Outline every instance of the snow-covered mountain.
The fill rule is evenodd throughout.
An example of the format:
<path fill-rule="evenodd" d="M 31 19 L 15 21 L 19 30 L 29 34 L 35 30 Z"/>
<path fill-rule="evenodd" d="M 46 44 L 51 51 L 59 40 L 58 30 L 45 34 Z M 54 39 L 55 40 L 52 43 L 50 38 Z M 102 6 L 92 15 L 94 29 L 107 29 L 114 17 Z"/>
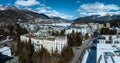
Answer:
<path fill-rule="evenodd" d="M 110 22 L 113 26 L 118 27 L 120 27 L 120 13 L 110 13 L 112 14 L 101 15 L 103 16 L 99 15 L 93 15 L 84 17 L 80 17 L 80 18 L 74 20 L 73 24 L 77 24 L 88 23 L 103 23 Z"/>
<path fill-rule="evenodd" d="M 77 20 L 85 19 L 89 20 L 102 21 L 108 21 L 118 19 L 120 19 L 120 13 L 110 13 L 112 14 L 101 15 L 103 16 L 99 15 L 94 15 L 83 17 L 81 17 L 75 20 Z"/>
<path fill-rule="evenodd" d="M 100 21 L 108 21 L 113 19 L 117 19 L 120 18 L 120 11 L 116 11 L 118 12 L 108 12 L 104 13 L 106 12 L 102 13 L 94 14 L 89 14 L 89 12 L 87 16 L 87 14 L 78 18 L 79 19 L 90 19 Z"/>
<path fill-rule="evenodd" d="M 3 22 L 3 21 L 11 21 L 11 22 L 17 22 L 19 19 L 21 22 L 29 22 L 29 21 L 33 21 L 37 19 L 46 19 L 46 20 L 43 21 L 48 21 L 44 23 L 46 23 L 49 22 L 49 23 L 53 23 L 54 21 L 56 23 L 58 22 L 59 23 L 60 22 L 61 23 L 61 22 L 70 22 L 67 20 L 58 17 L 50 17 L 44 14 L 40 14 L 25 8 L 25 9 L 21 9 L 14 6 L 4 6 L 4 5 L 0 5 L 0 22 Z M 49 20 L 50 18 L 52 21 Z M 47 19 L 48 19 L 48 20 Z"/>

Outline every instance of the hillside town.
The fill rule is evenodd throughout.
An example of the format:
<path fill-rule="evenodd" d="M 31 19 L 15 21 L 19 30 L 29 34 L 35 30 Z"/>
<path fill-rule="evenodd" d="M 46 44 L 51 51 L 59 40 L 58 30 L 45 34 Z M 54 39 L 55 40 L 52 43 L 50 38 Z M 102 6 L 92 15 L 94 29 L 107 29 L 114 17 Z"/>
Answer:
<path fill-rule="evenodd" d="M 20 63 L 29 61 L 31 60 L 32 62 L 32 59 L 27 59 L 31 57 L 31 58 L 35 55 L 41 52 L 42 53 L 46 55 L 48 52 L 50 58 L 52 54 L 63 55 L 67 54 L 68 55 L 72 55 L 72 56 L 68 58 L 71 60 L 62 60 L 62 59 L 58 57 L 59 61 L 54 59 L 54 62 L 67 62 L 76 63 L 74 62 L 81 63 L 92 63 L 96 62 L 98 63 L 111 62 L 109 61 L 117 63 L 118 62 L 120 57 L 118 56 L 120 55 L 119 53 L 120 35 L 119 37 L 120 32 L 120 28 L 116 27 L 111 27 L 110 23 L 101 24 L 97 23 L 79 24 L 72 25 L 71 23 L 63 23 L 45 24 L 41 24 L 37 23 L 33 24 L 29 23 L 17 23 L 18 27 L 21 27 L 21 29 L 26 29 L 20 32 L 18 31 L 16 31 L 14 32 L 15 36 L 6 36 L 3 34 L 0 35 L 0 41 L 1 39 L 0 45 L 0 49 L 1 55 L 6 55 L 2 57 L 7 60 L 0 60 L 3 62 L 10 63 L 8 62 L 13 62 L 17 63 L 20 62 Z M 66 53 L 68 51 L 64 52 L 66 48 L 70 48 L 70 52 Z M 26 52 L 24 51 L 29 51 L 25 49 L 30 47 L 31 52 Z M 44 60 L 49 56 L 45 56 L 45 58 L 43 56 L 43 60 L 40 60 L 44 62 Z M 48 59 L 49 62 L 46 63 L 52 63 L 53 59 L 49 60 L 49 57 Z M 46 54 L 42 50 L 42 48 L 46 50 Z M 23 32 L 25 32 L 25 30 L 29 32 L 28 33 L 24 33 Z M 24 54 L 24 59 L 19 59 L 22 58 L 22 57 Z M 31 56 L 26 56 L 29 54 L 31 54 Z M 24 34 L 21 35 L 18 33 L 21 33 L 22 33 Z M 67 57 L 63 57 L 66 59 L 67 59 Z M 32 50 L 31 48 L 32 46 Z M 36 60 L 38 60 L 37 58 Z M 20 55 L 22 56 L 19 56 Z"/>
<path fill-rule="evenodd" d="M 71 0 L 69 2 L 65 0 L 65 2 L 68 2 L 66 6 L 58 5 L 64 2 L 63 0 L 56 2 L 57 4 L 53 3 L 53 0 L 50 2 L 47 0 L 38 1 L 36 0 L 18 0 L 14 2 L 11 0 L 14 4 L 8 3 L 6 5 L 6 1 L 0 1 L 0 63 L 120 63 L 120 12 L 117 12 L 120 8 L 119 4 L 110 4 L 101 3 L 106 1 L 99 2 L 95 1 L 93 2 L 95 3 L 86 2 L 78 0 L 75 2 Z M 71 12 L 71 10 L 74 11 L 74 10 L 73 6 L 76 6 L 79 4 L 80 6 L 77 11 L 78 12 L 79 11 L 80 16 L 76 16 L 76 12 Z M 62 9 L 67 10 L 65 12 L 70 14 L 72 15 L 66 15 L 65 13 L 61 13 L 64 10 Z M 62 10 L 60 13 L 56 10 L 51 10 L 55 8 L 54 7 L 57 9 Z M 47 4 L 51 5 L 51 7 L 47 7 Z M 82 4 L 82 2 L 86 3 L 87 4 Z M 56 7 L 57 5 L 61 7 Z M 74 5 L 72 6 L 71 5 L 72 3 Z M 110 12 L 109 10 L 108 8 L 110 8 Z M 98 15 L 95 14 L 100 14 Z"/>

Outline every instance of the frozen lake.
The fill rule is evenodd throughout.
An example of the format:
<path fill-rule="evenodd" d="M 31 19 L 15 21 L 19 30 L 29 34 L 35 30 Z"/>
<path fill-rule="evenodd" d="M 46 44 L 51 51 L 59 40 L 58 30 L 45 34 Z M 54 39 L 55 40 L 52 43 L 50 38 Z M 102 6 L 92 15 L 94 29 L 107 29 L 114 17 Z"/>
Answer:
<path fill-rule="evenodd" d="M 46 24 L 44 25 L 55 26 L 61 26 L 66 27 L 71 25 L 71 23 L 55 23 L 51 24 Z"/>

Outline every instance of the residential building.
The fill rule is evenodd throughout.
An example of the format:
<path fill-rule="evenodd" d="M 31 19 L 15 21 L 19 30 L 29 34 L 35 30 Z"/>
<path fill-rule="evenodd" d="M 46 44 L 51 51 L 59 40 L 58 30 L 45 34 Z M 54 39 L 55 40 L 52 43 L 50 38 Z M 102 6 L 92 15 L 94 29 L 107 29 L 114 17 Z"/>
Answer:
<path fill-rule="evenodd" d="M 91 31 L 91 29 L 89 27 L 85 28 L 87 27 L 82 27 L 74 28 L 75 27 L 68 29 L 64 32 L 67 34 L 72 33 L 73 29 L 75 33 L 76 32 L 81 32 L 82 35 L 86 35 L 84 34 L 92 32 Z"/>
<path fill-rule="evenodd" d="M 48 36 L 42 35 L 40 34 L 39 36 L 35 35 L 25 34 L 26 35 L 22 35 L 20 38 L 22 39 L 20 40 L 24 42 L 27 41 L 27 43 L 30 38 L 33 45 L 34 44 L 35 51 L 38 51 L 41 47 L 42 46 L 46 48 L 49 52 L 55 51 L 57 48 L 58 52 L 61 52 L 62 48 L 67 45 L 67 37 L 65 36 L 61 36 L 57 37 L 53 36 Z"/>
<path fill-rule="evenodd" d="M 120 28 L 116 28 L 117 32 L 117 34 L 120 34 Z"/>
<path fill-rule="evenodd" d="M 109 28 L 110 28 L 110 23 L 106 23 L 106 27 Z"/>
<path fill-rule="evenodd" d="M 93 29 L 91 30 L 96 30 L 98 27 L 98 23 L 89 23 L 89 26 Z"/>
<path fill-rule="evenodd" d="M 100 30 L 103 26 L 103 24 L 98 24 L 98 28 L 96 29 Z"/>

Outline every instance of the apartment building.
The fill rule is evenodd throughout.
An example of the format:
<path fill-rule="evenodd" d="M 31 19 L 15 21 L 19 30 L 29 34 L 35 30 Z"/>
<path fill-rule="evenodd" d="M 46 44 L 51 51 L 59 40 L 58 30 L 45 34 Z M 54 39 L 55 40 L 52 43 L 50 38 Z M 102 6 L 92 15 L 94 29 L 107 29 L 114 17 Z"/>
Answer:
<path fill-rule="evenodd" d="M 25 41 L 29 42 L 28 41 L 31 37 L 31 41 L 34 45 L 35 51 L 38 51 L 41 47 L 41 46 L 45 47 L 50 53 L 53 49 L 54 52 L 57 48 L 58 52 L 61 52 L 62 48 L 67 45 L 67 37 L 65 36 L 60 36 L 58 37 L 52 36 L 38 35 L 40 36 L 30 34 L 26 34 L 24 35 L 23 35 L 19 38 L 21 38 L 21 41 L 25 42 Z"/>

